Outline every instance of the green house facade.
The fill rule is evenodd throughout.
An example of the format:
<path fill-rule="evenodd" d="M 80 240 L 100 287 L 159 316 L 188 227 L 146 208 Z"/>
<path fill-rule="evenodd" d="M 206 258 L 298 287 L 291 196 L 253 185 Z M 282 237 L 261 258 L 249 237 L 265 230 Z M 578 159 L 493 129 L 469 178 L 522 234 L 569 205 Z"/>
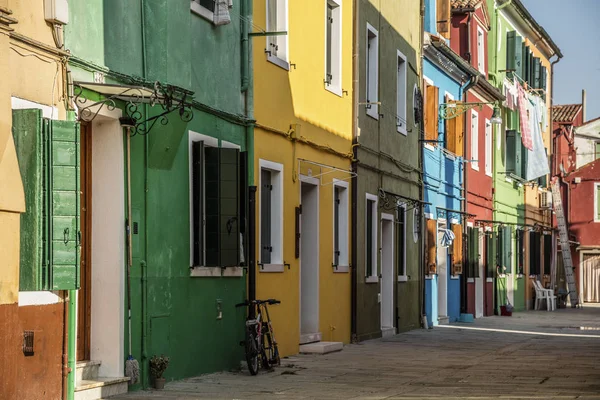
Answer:
<path fill-rule="evenodd" d="M 129 385 L 129 390 L 150 387 L 149 358 L 162 354 L 171 358 L 165 377 L 170 380 L 237 367 L 243 356 L 244 311 L 233 306 L 246 298 L 246 265 L 248 258 L 248 180 L 251 176 L 253 135 L 249 27 L 250 1 L 212 2 L 181 0 L 157 1 L 135 0 L 124 2 L 107 1 L 75 2 L 70 3 L 70 23 L 65 30 L 65 47 L 71 54 L 68 65 L 72 117 L 81 127 L 81 201 L 87 205 L 82 215 L 81 288 L 71 296 L 79 298 L 71 311 L 78 316 L 73 326 L 73 362 L 100 363 L 96 377 L 123 377 L 125 361 L 130 354 L 140 363 L 140 381 Z M 76 397 L 85 385 L 71 374 L 70 382 Z"/>

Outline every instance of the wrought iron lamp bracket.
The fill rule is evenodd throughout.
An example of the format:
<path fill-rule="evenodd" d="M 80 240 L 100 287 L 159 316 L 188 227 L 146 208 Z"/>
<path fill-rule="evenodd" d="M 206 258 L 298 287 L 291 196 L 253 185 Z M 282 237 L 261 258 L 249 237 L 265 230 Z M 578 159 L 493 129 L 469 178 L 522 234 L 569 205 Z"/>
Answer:
<path fill-rule="evenodd" d="M 495 103 L 487 102 L 473 102 L 469 103 L 465 102 L 458 102 L 454 103 L 444 103 L 440 104 L 439 109 L 439 115 L 441 119 L 448 120 L 455 118 L 469 110 L 477 107 L 480 111 L 485 105 L 495 105 Z"/>

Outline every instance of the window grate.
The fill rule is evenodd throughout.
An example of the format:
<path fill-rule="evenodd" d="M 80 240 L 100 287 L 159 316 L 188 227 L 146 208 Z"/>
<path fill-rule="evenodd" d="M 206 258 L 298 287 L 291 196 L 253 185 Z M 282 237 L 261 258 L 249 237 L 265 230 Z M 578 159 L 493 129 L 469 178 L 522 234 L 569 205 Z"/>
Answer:
<path fill-rule="evenodd" d="M 23 334 L 23 352 L 25 356 L 33 356 L 34 354 L 34 331 L 24 331 Z"/>

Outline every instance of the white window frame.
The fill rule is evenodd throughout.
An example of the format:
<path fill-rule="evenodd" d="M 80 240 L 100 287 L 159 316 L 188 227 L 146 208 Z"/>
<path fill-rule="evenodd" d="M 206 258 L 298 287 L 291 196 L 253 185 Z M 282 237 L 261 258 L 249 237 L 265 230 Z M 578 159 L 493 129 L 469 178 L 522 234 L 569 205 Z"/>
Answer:
<path fill-rule="evenodd" d="M 284 198 L 283 193 L 284 189 L 283 176 L 284 168 L 283 164 L 278 163 L 262 159 L 259 159 L 258 180 L 259 193 L 258 198 L 258 223 L 259 227 L 258 240 L 259 249 L 262 249 L 262 234 L 262 212 L 261 205 L 262 197 L 260 193 L 262 189 L 262 176 L 261 172 L 263 169 L 271 171 L 271 184 L 273 187 L 272 192 L 273 196 L 271 200 L 271 244 L 273 248 L 271 255 L 271 262 L 268 264 L 263 264 L 259 269 L 260 272 L 284 272 L 283 250 L 283 238 L 284 234 L 283 221 L 283 202 Z"/>
<path fill-rule="evenodd" d="M 325 89 L 338 96 L 342 97 L 342 14 L 342 0 L 325 0 L 325 40 L 324 45 L 325 54 L 324 65 Z M 332 17 L 333 21 L 332 25 L 331 52 L 331 71 L 332 77 L 330 83 L 327 83 L 327 58 L 329 38 L 327 36 L 327 9 L 330 5 L 332 8 Z"/>
<path fill-rule="evenodd" d="M 365 283 L 378 283 L 379 279 L 378 274 L 378 263 L 377 265 L 379 251 L 378 242 L 378 196 L 366 193 L 365 211 Z M 366 249 L 367 231 L 367 215 L 368 209 L 367 205 L 369 200 L 374 201 L 374 206 L 372 212 L 372 227 L 373 237 L 371 238 L 372 242 L 372 268 L 371 275 L 367 275 L 367 253 Z"/>
<path fill-rule="evenodd" d="M 288 35 L 265 36 L 265 50 L 268 61 L 284 69 L 289 71 L 290 67 L 289 62 L 289 28 L 288 5 L 288 0 L 265 0 L 265 14 L 266 22 L 265 24 L 267 32 L 283 31 L 287 31 Z M 277 13 L 276 20 L 276 26 L 270 26 L 269 21 L 269 2 L 276 2 Z M 277 55 L 273 55 L 271 48 L 271 42 L 282 49 L 277 51 Z"/>
<path fill-rule="evenodd" d="M 490 177 L 492 177 L 493 168 L 492 159 L 493 146 L 492 131 L 493 128 L 490 120 L 486 118 L 485 121 L 485 174 Z"/>
<path fill-rule="evenodd" d="M 484 33 L 481 27 L 477 25 L 477 43 L 476 41 L 477 49 L 477 64 L 478 69 L 482 74 L 486 75 L 485 64 L 485 40 Z"/>
<path fill-rule="evenodd" d="M 408 282 L 406 258 L 407 240 L 406 236 L 407 232 L 406 225 L 407 227 L 407 207 L 406 203 L 398 202 L 397 206 L 403 209 L 404 216 L 403 221 L 404 221 L 403 226 L 404 231 L 403 234 L 404 241 L 403 244 L 403 252 L 402 250 L 403 257 L 402 264 L 403 274 L 400 274 L 400 269 L 397 270 L 397 282 Z M 397 221 L 401 220 L 397 214 Z M 400 265 L 397 266 L 400 268 Z"/>
<path fill-rule="evenodd" d="M 206 8 L 200 4 L 198 0 L 191 0 L 191 8 L 190 6 L 191 11 L 200 16 L 208 20 L 212 23 L 214 20 L 214 12 Z"/>
<path fill-rule="evenodd" d="M 599 182 L 595 182 L 597 183 L 594 183 L 594 221 L 595 223 L 600 222 L 600 219 L 597 218 L 598 214 L 598 198 L 597 200 L 598 194 L 598 188 L 600 187 L 600 183 Z"/>
<path fill-rule="evenodd" d="M 479 171 L 479 115 L 476 110 L 471 110 L 471 128 L 470 126 L 471 134 L 471 152 L 470 163 L 473 170 Z M 473 122 L 475 119 L 475 123 Z"/>
<path fill-rule="evenodd" d="M 397 132 L 407 136 L 407 63 L 407 57 L 399 50 L 397 50 L 397 76 L 396 99 L 397 103 L 396 120 Z"/>
<path fill-rule="evenodd" d="M 333 216 L 335 212 L 335 189 L 340 187 L 340 202 L 338 226 L 339 246 L 340 255 L 338 257 L 338 266 L 332 271 L 339 273 L 345 273 L 349 272 L 349 243 L 348 239 L 349 225 L 349 186 L 348 182 L 334 179 L 332 192 L 333 198 L 332 207 L 333 205 Z M 332 252 L 335 252 L 335 218 L 332 218 L 332 235 L 333 239 Z M 332 254 L 334 261 L 335 259 L 335 254 Z"/>
<path fill-rule="evenodd" d="M 371 104 L 366 104 L 366 114 L 371 117 L 377 120 L 379 119 L 378 104 L 379 74 L 378 68 L 379 60 L 379 40 L 378 31 L 371 25 L 367 22 L 366 48 L 366 67 L 367 75 L 365 80 L 366 88 L 366 102 Z M 369 42 L 373 40 L 374 49 L 372 53 L 369 47 Z M 369 38 L 370 34 L 372 34 L 374 38 Z"/>

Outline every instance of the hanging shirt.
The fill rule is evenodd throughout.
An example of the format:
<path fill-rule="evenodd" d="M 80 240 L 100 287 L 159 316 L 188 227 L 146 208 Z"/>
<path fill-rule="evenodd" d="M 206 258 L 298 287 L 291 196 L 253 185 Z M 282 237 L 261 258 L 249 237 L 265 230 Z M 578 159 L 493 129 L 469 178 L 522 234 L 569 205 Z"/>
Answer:
<path fill-rule="evenodd" d="M 520 120 L 520 125 L 523 145 L 529 150 L 533 150 L 533 144 L 530 129 L 530 122 L 529 120 L 531 116 L 528 113 L 529 105 L 528 96 L 525 91 L 521 84 L 517 82 L 518 99 L 518 103 Z"/>

